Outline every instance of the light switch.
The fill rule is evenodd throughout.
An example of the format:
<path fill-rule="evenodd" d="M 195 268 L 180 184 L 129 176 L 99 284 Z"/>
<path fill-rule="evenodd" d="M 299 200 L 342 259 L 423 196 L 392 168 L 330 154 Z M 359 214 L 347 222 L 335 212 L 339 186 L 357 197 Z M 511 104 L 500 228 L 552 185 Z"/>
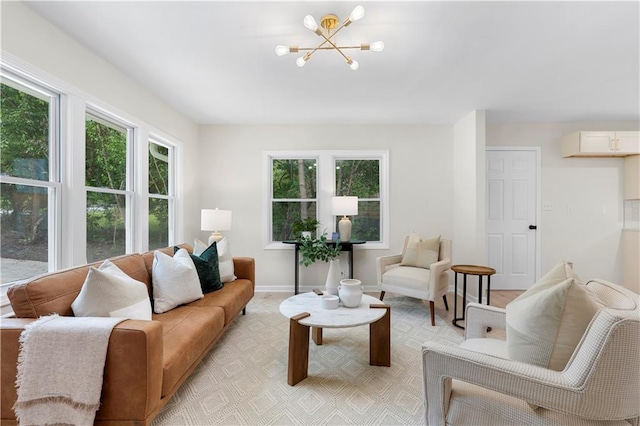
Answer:
<path fill-rule="evenodd" d="M 604 203 L 602 206 L 602 214 L 605 215 L 608 213 L 608 210 L 606 205 Z"/>
<path fill-rule="evenodd" d="M 574 205 L 570 204 L 568 204 L 567 207 L 567 214 L 574 214 Z"/>

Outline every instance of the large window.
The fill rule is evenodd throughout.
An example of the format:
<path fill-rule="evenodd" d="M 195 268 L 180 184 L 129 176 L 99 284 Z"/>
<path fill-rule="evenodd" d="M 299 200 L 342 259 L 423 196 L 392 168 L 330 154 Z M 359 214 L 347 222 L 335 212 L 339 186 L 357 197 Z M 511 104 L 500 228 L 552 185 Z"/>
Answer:
<path fill-rule="evenodd" d="M 339 218 L 331 215 L 331 197 L 336 196 L 358 196 L 358 215 L 350 218 L 353 224 L 352 239 L 361 239 L 367 241 L 367 248 L 381 248 L 387 246 L 388 210 L 387 199 L 388 177 L 388 151 L 302 151 L 300 152 L 265 152 L 265 161 L 268 178 L 268 229 L 267 246 L 278 247 L 278 243 L 294 237 L 291 231 L 291 225 L 296 219 L 311 217 L 318 219 L 321 223 L 318 231 L 329 235 L 336 230 Z"/>
<path fill-rule="evenodd" d="M 380 159 L 335 159 L 335 196 L 358 196 L 358 215 L 351 218 L 352 226 L 351 239 L 358 240 L 373 241 L 377 242 L 381 241 L 381 199 L 380 190 L 381 184 Z M 336 216 L 335 228 L 340 218 Z"/>
<path fill-rule="evenodd" d="M 271 170 L 272 194 L 271 208 L 272 226 L 271 241 L 281 241 L 292 238 L 291 224 L 296 220 L 317 217 L 317 158 L 284 159 L 273 158 Z"/>
<path fill-rule="evenodd" d="M 133 130 L 89 113 L 86 120 L 85 178 L 87 190 L 86 204 L 87 260 L 91 262 L 127 253 L 127 239 L 130 238 L 127 213 L 130 203 L 132 193 L 130 190 L 128 161 Z"/>
<path fill-rule="evenodd" d="M 171 239 L 170 234 L 173 228 L 174 205 L 173 158 L 174 148 L 157 140 L 149 140 L 148 169 L 149 191 L 148 206 L 149 213 L 148 220 L 148 244 L 149 250 L 168 246 Z"/>
<path fill-rule="evenodd" d="M 61 81 L 49 81 L 50 77 L 24 63 L 16 64 L 4 57 L 0 62 L 0 228 L 1 256 L 0 309 L 7 304 L 5 293 L 9 283 L 51 271 L 126 253 L 140 252 L 173 244 L 176 233 L 175 203 L 177 198 L 175 157 L 180 153 L 179 143 L 159 130 L 108 106 Z"/>
<path fill-rule="evenodd" d="M 56 201 L 59 196 L 60 187 L 57 170 L 59 96 L 45 88 L 21 79 L 17 76 L 3 72 L 0 89 L 0 226 L 2 243 L 1 252 L 2 285 L 55 269 L 55 227 Z"/>

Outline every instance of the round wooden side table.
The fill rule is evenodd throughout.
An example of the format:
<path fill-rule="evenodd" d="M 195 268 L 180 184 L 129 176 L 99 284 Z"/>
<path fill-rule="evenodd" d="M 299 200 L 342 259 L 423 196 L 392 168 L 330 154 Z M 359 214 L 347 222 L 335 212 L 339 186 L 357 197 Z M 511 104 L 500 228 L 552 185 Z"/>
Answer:
<path fill-rule="evenodd" d="M 450 268 L 455 272 L 454 285 L 454 318 L 452 322 L 454 326 L 464 329 L 465 327 L 457 324 L 458 321 L 465 321 L 466 299 L 467 279 L 467 275 L 473 275 L 478 276 L 479 291 L 478 292 L 478 303 L 482 303 L 482 281 L 484 276 L 487 276 L 487 305 L 490 305 L 490 276 L 496 273 L 496 269 L 478 265 L 454 265 Z M 458 273 L 463 274 L 463 286 L 462 309 L 462 316 L 457 318 L 457 279 Z"/>

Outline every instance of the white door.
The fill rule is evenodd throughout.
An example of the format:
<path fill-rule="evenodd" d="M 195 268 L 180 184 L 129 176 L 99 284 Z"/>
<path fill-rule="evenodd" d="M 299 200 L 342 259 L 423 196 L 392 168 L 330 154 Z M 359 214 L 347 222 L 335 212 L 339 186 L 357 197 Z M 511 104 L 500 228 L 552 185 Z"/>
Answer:
<path fill-rule="evenodd" d="M 506 149 L 488 149 L 486 155 L 487 177 L 487 249 L 489 265 L 497 271 L 491 278 L 491 289 L 517 290 L 526 289 L 536 281 L 537 232 L 538 150 L 533 150 L 505 148 Z"/>

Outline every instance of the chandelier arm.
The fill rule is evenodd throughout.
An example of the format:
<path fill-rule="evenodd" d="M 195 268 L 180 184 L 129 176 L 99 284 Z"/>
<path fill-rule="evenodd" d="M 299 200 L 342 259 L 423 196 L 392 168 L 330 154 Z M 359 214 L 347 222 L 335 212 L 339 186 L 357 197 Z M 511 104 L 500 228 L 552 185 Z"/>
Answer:
<path fill-rule="evenodd" d="M 323 34 L 320 35 L 327 41 L 325 42 L 327 42 L 332 45 L 335 50 L 341 55 L 342 55 L 347 62 L 350 60 L 342 51 L 341 48 L 336 45 L 328 38 Z"/>
<path fill-rule="evenodd" d="M 336 49 L 333 46 L 329 47 L 318 47 L 314 48 L 306 47 L 298 47 L 299 52 L 300 51 L 306 51 L 327 50 L 334 50 Z M 336 46 L 340 49 L 361 49 L 361 46 Z M 326 45 L 326 42 L 321 43 Z"/>

